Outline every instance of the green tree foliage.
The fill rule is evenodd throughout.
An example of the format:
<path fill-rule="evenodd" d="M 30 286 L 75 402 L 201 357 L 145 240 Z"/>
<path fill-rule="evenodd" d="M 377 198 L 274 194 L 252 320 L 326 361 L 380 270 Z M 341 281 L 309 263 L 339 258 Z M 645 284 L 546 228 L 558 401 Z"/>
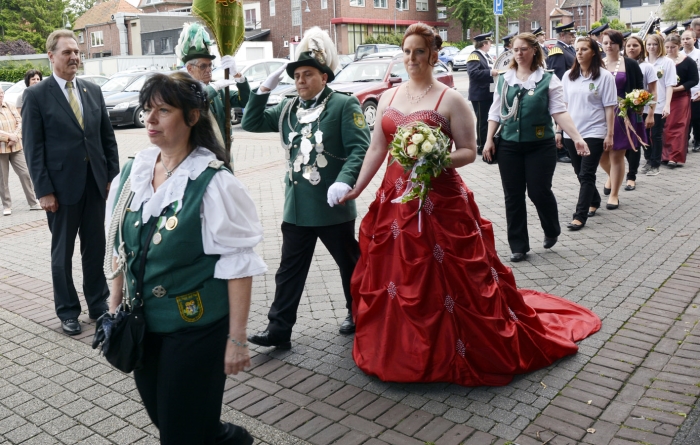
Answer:
<path fill-rule="evenodd" d="M 30 63 L 21 64 L 14 62 L 4 63 L 0 67 L 0 81 L 13 82 L 17 82 L 23 79 L 26 72 L 31 69 L 39 69 L 42 73 L 44 77 L 51 75 L 51 69 L 47 66 L 40 66 L 42 67 L 35 66 Z"/>
<path fill-rule="evenodd" d="M 371 44 L 388 44 L 401 45 L 403 37 L 403 33 L 392 33 L 386 34 L 370 35 L 365 38 L 364 43 Z"/>
<path fill-rule="evenodd" d="M 619 17 L 620 6 L 618 0 L 602 0 L 602 4 L 603 8 L 602 12 L 603 16 L 610 17 Z"/>
<path fill-rule="evenodd" d="M 665 21 L 677 21 L 686 20 L 691 17 L 700 16 L 700 0 L 667 0 L 662 7 L 662 16 Z"/>
<path fill-rule="evenodd" d="M 96 4 L 96 0 L 68 0 L 67 10 L 73 22 L 75 18 L 79 17 Z"/>
<path fill-rule="evenodd" d="M 616 18 L 609 22 L 609 25 L 611 29 L 617 30 L 621 32 L 625 32 L 629 31 L 626 24 L 620 20 Z"/>
<path fill-rule="evenodd" d="M 66 5 L 66 0 L 1 0 L 0 23 L 2 29 L 0 40 L 24 40 L 41 52 L 45 52 L 45 40 L 51 32 L 64 26 L 62 15 Z"/>
<path fill-rule="evenodd" d="M 495 28 L 495 20 L 493 12 L 493 0 L 444 0 L 444 5 L 447 6 L 451 19 L 458 20 L 462 25 L 464 32 L 468 29 L 479 29 L 487 32 Z M 522 0 L 509 0 L 504 2 L 504 15 L 499 18 L 499 31 L 501 35 L 505 35 L 507 28 L 508 17 L 521 17 L 527 14 L 531 9 L 531 3 L 524 4 Z"/>

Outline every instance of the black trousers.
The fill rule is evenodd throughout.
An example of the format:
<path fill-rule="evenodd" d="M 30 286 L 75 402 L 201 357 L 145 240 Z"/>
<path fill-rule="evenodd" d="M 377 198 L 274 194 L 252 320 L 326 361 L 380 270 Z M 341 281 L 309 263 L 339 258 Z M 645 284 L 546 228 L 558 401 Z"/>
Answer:
<path fill-rule="evenodd" d="M 693 133 L 694 137 L 694 146 L 696 147 L 700 146 L 700 101 L 696 102 L 691 102 L 691 122 L 690 129 Z"/>
<path fill-rule="evenodd" d="M 652 167 L 658 168 L 661 163 L 661 158 L 663 146 L 663 132 L 665 123 L 665 119 L 662 119 L 661 114 L 654 113 L 654 125 L 651 130 L 650 149 L 645 151 L 645 157 Z"/>
<path fill-rule="evenodd" d="M 584 157 L 577 154 L 574 142 L 570 139 L 564 138 L 563 143 L 568 152 L 571 159 L 574 171 L 577 176 L 580 186 L 579 196 L 575 212 L 572 217 L 582 223 L 586 223 L 588 216 L 589 207 L 599 208 L 601 204 L 601 197 L 596 186 L 596 174 L 600 159 L 604 151 L 603 144 L 604 139 L 600 138 L 584 138 L 590 150 L 590 155 Z"/>
<path fill-rule="evenodd" d="M 89 313 L 98 316 L 108 309 L 106 301 L 109 294 L 107 283 L 102 267 L 105 253 L 105 237 L 104 220 L 106 203 L 99 190 L 89 165 L 86 183 L 82 198 L 74 205 L 64 205 L 59 201 L 58 212 L 47 212 L 48 224 L 52 235 L 51 244 L 51 264 L 55 307 L 58 317 L 62 320 L 78 318 L 82 311 L 72 275 L 72 261 L 76 236 L 79 236 L 80 242 L 83 277 L 83 290 Z"/>
<path fill-rule="evenodd" d="M 486 141 L 488 130 L 488 112 L 492 104 L 493 100 L 492 98 L 488 100 L 478 101 L 472 101 L 477 120 L 477 148 L 480 153 L 483 149 Z"/>
<path fill-rule="evenodd" d="M 143 368 L 134 371 L 135 383 L 151 420 L 160 432 L 161 445 L 237 445 L 233 437 L 237 428 L 220 422 L 221 410 L 226 376 L 224 372 L 224 359 L 230 318 L 226 317 L 205 327 L 191 328 L 168 334 L 147 333 L 144 342 L 145 349 Z"/>
<path fill-rule="evenodd" d="M 538 142 L 516 143 L 502 140 L 499 146 L 499 166 L 505 199 L 508 239 L 509 245 L 513 253 L 527 253 L 530 249 L 527 225 L 527 214 L 525 198 L 525 192 L 536 207 L 545 236 L 552 238 L 559 236 L 561 230 L 558 218 L 558 212 L 556 199 L 552 191 L 552 180 L 557 161 L 555 141 L 551 140 Z"/>
<path fill-rule="evenodd" d="M 357 262 L 360 256 L 359 245 L 355 237 L 355 220 L 329 226 L 307 227 L 283 222 L 281 226 L 283 238 L 281 263 L 275 277 L 276 288 L 275 297 L 268 314 L 269 322 L 268 329 L 276 338 L 289 339 L 297 317 L 297 311 L 313 256 L 317 239 L 320 239 L 334 259 L 339 268 L 346 301 L 346 306 L 349 311 L 352 305 L 352 298 L 350 292 L 350 281 Z"/>
<path fill-rule="evenodd" d="M 641 155 L 643 148 L 641 144 L 636 151 L 629 149 L 625 151 L 625 157 L 628 162 L 628 172 L 626 176 L 626 180 L 636 181 L 636 177 L 640 163 L 641 159 Z"/>

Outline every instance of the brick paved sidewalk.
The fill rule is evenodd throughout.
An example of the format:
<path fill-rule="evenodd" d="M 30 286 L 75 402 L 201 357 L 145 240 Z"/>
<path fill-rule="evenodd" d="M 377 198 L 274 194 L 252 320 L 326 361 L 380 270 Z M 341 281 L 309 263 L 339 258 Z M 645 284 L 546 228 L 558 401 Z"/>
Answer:
<path fill-rule="evenodd" d="M 698 182 L 693 165 L 700 157 L 690 154 L 687 166 L 651 178 L 639 177 L 636 192 L 622 192 L 620 209 L 614 212 L 602 210 L 579 232 L 564 232 L 556 246 L 547 252 L 535 247 L 528 262 L 508 264 L 502 191 L 497 168 L 478 162 L 459 171 L 474 193 L 483 216 L 493 221 L 497 249 L 503 261 L 513 268 L 519 286 L 550 292 L 589 307 L 603 319 L 602 331 L 580 343 L 579 353 L 542 370 L 516 377 L 510 385 L 499 388 L 468 388 L 447 384 L 388 384 L 362 374 L 351 359 L 352 338 L 337 334 L 338 323 L 346 316 L 338 272 L 328 252 L 318 244 L 289 351 L 255 348 L 254 367 L 230 381 L 225 398 L 230 413 L 260 425 L 261 436 L 270 444 L 284 443 L 266 437 L 277 434 L 318 445 L 341 444 L 449 444 L 562 443 L 669 443 L 687 414 L 697 395 L 692 389 L 700 378 L 695 362 L 697 293 L 700 262 L 693 255 L 700 246 L 700 196 L 686 184 Z M 42 212 L 24 212 L 20 200 L 11 218 L 0 218 L 0 306 L 56 332 L 60 329 L 54 313 L 50 282 L 48 230 Z M 266 314 L 274 294 L 274 272 L 279 262 L 282 201 L 282 156 L 276 135 L 249 135 L 236 134 L 237 176 L 248 186 L 263 223 L 266 239 L 257 249 L 271 268 L 267 275 L 255 279 L 249 331 L 266 326 Z M 553 183 L 562 223 L 568 222 L 578 194 L 578 185 L 569 165 L 558 164 Z M 137 130 L 117 131 L 122 157 L 145 146 L 143 134 Z M 530 236 L 536 241 L 543 237 L 533 206 L 528 206 Z M 366 212 L 382 172 L 358 202 L 358 210 Z M 85 333 L 79 340 L 88 343 L 92 332 L 86 316 L 82 317 Z M 14 197 L 22 196 L 15 178 L 10 178 Z M 58 334 L 67 344 L 84 345 Z M 152 434 L 146 425 L 140 430 Z"/>

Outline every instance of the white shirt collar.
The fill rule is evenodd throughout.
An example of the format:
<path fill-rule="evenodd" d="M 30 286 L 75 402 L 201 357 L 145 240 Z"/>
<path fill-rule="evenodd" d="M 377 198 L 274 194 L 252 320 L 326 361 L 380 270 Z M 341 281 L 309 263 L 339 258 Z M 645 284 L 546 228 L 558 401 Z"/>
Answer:
<path fill-rule="evenodd" d="M 210 151 L 202 147 L 197 147 L 165 181 L 154 194 L 152 184 L 155 165 L 161 150 L 156 147 L 150 147 L 137 154 L 133 164 L 130 176 L 131 180 L 131 188 L 134 194 L 130 207 L 135 212 L 143 206 L 142 218 L 144 223 L 151 217 L 159 216 L 163 209 L 175 202 L 180 201 L 184 195 L 188 180 L 195 180 L 208 166 L 210 162 L 216 160 L 216 156 Z"/>
<path fill-rule="evenodd" d="M 508 84 L 510 86 L 520 85 L 526 89 L 534 89 L 536 85 L 542 78 L 544 73 L 544 68 L 540 67 L 530 75 L 528 79 L 524 82 L 517 78 L 516 73 L 516 69 L 514 68 L 509 69 L 504 75 L 504 79 Z"/>
<path fill-rule="evenodd" d="M 62 91 L 63 89 L 64 91 L 67 82 L 68 81 L 56 75 L 55 71 L 52 75 L 58 84 Z M 73 86 L 75 87 L 73 88 L 77 88 L 76 76 L 72 81 L 74 82 Z"/>

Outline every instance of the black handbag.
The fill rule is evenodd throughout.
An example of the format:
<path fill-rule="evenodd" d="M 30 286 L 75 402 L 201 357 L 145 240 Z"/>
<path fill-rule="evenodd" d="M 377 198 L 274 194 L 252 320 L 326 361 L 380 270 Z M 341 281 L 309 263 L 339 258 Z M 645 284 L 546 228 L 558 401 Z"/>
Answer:
<path fill-rule="evenodd" d="M 142 367 L 144 351 L 144 340 L 146 332 L 146 324 L 143 309 L 143 280 L 145 272 L 145 266 L 148 249 L 146 246 L 143 250 L 140 260 L 138 275 L 136 279 L 136 289 L 135 296 L 130 306 L 121 304 L 116 314 L 105 313 L 96 321 L 96 329 L 92 344 L 93 349 L 100 347 L 104 356 L 109 363 L 122 372 L 129 373 Z M 151 240 L 158 225 L 158 219 L 156 219 L 149 232 L 146 240 Z M 167 207 L 161 212 L 161 216 L 166 213 Z"/>
<path fill-rule="evenodd" d="M 485 159 L 482 153 L 482 160 L 488 164 L 492 164 L 497 163 L 497 159 L 501 137 L 500 133 L 502 128 L 502 124 L 499 125 L 493 137 L 494 146 L 494 150 L 491 156 L 491 161 Z"/>

